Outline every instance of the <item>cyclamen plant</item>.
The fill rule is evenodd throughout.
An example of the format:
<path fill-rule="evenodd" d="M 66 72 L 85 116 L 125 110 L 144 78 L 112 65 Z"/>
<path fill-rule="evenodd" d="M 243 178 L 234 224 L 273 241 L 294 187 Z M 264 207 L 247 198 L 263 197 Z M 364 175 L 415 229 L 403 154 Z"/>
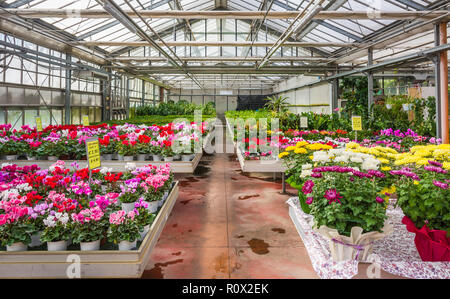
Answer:
<path fill-rule="evenodd" d="M 108 232 L 108 237 L 109 241 L 116 243 L 122 241 L 134 242 L 136 240 L 140 237 L 139 230 L 138 222 L 136 218 L 136 214 L 133 210 L 127 213 L 121 209 L 120 211 L 111 214 L 109 218 L 110 229 Z"/>
<path fill-rule="evenodd" d="M 324 225 L 330 228 L 337 229 L 340 235 L 350 236 L 351 228 L 355 226 L 361 227 L 364 232 L 378 231 L 381 232 L 386 218 L 386 211 L 387 203 L 380 197 L 382 188 L 377 182 L 385 176 L 382 172 L 375 170 L 369 170 L 365 172 L 358 171 L 350 167 L 332 166 L 325 166 L 312 169 L 311 179 L 305 182 L 302 188 L 302 192 L 306 197 L 306 203 L 310 205 L 311 209 L 310 213 L 314 216 L 314 224 L 316 228 Z"/>
<path fill-rule="evenodd" d="M 69 213 L 64 213 L 57 212 L 50 215 L 45 219 L 43 221 L 45 228 L 42 233 L 40 239 L 43 242 L 47 242 L 66 241 L 70 239 L 72 226 L 70 220 Z"/>
<path fill-rule="evenodd" d="M 34 231 L 34 227 L 27 221 L 28 217 L 28 208 L 19 206 L 11 205 L 6 206 L 4 204 L 2 208 L 7 213 L 3 214 L 0 214 L 0 241 L 3 246 L 10 245 L 17 242 L 21 242 L 26 245 L 31 242 L 31 235 Z"/>
<path fill-rule="evenodd" d="M 105 220 L 103 212 L 99 206 L 95 206 L 95 207 L 88 209 L 81 210 L 78 214 L 76 213 L 70 214 L 73 222 L 73 229 L 72 234 L 74 243 L 87 242 L 97 241 L 103 237 L 107 227 L 107 223 Z"/>
<path fill-rule="evenodd" d="M 148 207 L 148 203 L 147 203 L 142 199 L 135 203 L 135 210 L 134 208 L 136 222 L 138 225 L 140 229 L 141 232 L 145 226 L 152 224 L 156 216 L 156 215 L 149 212 Z"/>

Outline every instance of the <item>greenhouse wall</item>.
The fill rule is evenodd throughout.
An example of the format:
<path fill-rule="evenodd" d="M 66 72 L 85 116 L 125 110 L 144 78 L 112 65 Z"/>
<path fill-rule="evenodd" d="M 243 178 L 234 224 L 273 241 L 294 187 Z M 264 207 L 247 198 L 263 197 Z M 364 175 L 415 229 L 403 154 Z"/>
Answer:
<path fill-rule="evenodd" d="M 307 112 L 311 111 L 317 113 L 331 113 L 331 89 L 332 85 L 329 83 L 324 83 L 297 89 L 293 89 L 297 87 L 313 81 L 317 80 L 317 76 L 308 76 L 300 75 L 281 82 L 274 87 L 274 93 L 278 96 L 288 97 L 288 101 L 291 105 L 290 110 L 295 113 Z M 291 91 L 282 92 L 285 90 L 289 90 Z"/>

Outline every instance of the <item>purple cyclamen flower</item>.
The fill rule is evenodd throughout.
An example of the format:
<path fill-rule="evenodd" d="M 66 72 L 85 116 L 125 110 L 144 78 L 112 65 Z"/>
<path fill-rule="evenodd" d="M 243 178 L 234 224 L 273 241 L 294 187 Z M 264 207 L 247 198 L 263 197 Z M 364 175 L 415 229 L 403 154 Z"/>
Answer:
<path fill-rule="evenodd" d="M 377 202 L 379 203 L 383 203 L 384 202 L 383 198 L 377 196 L 376 199 Z"/>
<path fill-rule="evenodd" d="M 311 205 L 313 201 L 313 197 L 308 197 L 306 201 L 307 204 L 310 205 Z"/>

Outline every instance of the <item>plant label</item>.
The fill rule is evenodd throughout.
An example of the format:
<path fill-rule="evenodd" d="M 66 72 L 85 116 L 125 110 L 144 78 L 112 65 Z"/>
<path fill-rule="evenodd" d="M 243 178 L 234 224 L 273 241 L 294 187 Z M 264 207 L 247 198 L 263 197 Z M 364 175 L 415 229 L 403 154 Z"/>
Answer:
<path fill-rule="evenodd" d="M 87 140 L 86 141 L 86 150 L 89 167 L 89 170 L 95 169 L 101 167 L 100 150 L 99 142 L 98 138 L 91 138 Z"/>
<path fill-rule="evenodd" d="M 304 116 L 300 117 L 300 127 L 303 128 L 308 128 L 308 118 L 306 117 L 302 117 Z"/>
<path fill-rule="evenodd" d="M 88 115 L 84 115 L 83 118 L 83 126 L 88 126 L 90 125 L 89 121 L 89 117 Z"/>
<path fill-rule="evenodd" d="M 43 130 L 42 121 L 41 117 L 37 116 L 36 118 L 35 116 L 36 127 L 38 132 L 42 132 Z"/>
<path fill-rule="evenodd" d="M 361 131 L 362 129 L 362 117 L 360 116 L 352 116 L 352 130 L 357 131 Z"/>

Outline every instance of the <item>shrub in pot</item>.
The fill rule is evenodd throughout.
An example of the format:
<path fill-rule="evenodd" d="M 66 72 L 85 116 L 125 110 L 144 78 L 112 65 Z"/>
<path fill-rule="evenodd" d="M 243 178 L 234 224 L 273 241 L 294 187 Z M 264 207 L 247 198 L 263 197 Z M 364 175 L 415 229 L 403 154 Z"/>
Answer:
<path fill-rule="evenodd" d="M 73 239 L 73 243 L 80 243 L 81 250 L 100 250 L 100 241 L 103 237 L 108 225 L 107 220 L 105 220 L 104 214 L 102 210 L 98 205 L 94 207 L 89 209 L 82 209 L 79 213 L 75 213 L 71 214 L 71 216 L 73 223 L 72 235 Z"/>
<path fill-rule="evenodd" d="M 16 160 L 18 156 L 26 153 L 27 145 L 26 143 L 18 141 L 15 140 L 6 136 L 6 137 L 2 138 L 1 142 L 0 143 L 0 155 L 4 155 L 5 156 L 7 160 Z"/>
<path fill-rule="evenodd" d="M 139 227 L 137 222 L 136 215 L 135 211 L 126 212 L 122 210 L 111 214 L 109 218 L 109 224 L 108 237 L 109 241 L 114 242 L 115 244 L 119 243 L 119 250 L 130 250 L 136 247 L 136 243 L 139 237 L 140 239 Z"/>
<path fill-rule="evenodd" d="M 48 216 L 43 222 L 45 226 L 40 238 L 42 242 L 46 242 L 48 251 L 65 251 L 67 248 L 67 242 L 70 238 L 71 232 L 71 224 L 70 219 L 68 213 L 55 212 Z"/>
<path fill-rule="evenodd" d="M 314 228 L 319 229 L 320 233 L 330 240 L 330 249 L 333 259 L 338 261 L 351 259 L 366 260 L 372 250 L 374 241 L 383 237 L 391 232 L 392 228 L 385 223 L 387 202 L 379 197 L 382 186 L 378 183 L 378 179 L 386 177 L 382 172 L 374 170 L 362 172 L 350 167 L 334 166 L 315 167 L 312 171 L 311 179 L 306 181 L 303 186 L 302 191 L 306 196 L 306 203 L 311 206 L 310 214 L 314 216 Z"/>
<path fill-rule="evenodd" d="M 112 154 L 115 153 L 115 147 L 114 142 L 112 142 L 110 137 L 107 135 L 102 138 L 99 138 L 100 150 L 101 155 L 103 156 L 105 160 L 112 160 Z"/>
<path fill-rule="evenodd" d="M 403 211 L 405 216 L 402 221 L 410 232 L 415 233 L 415 245 L 423 261 L 450 261 L 450 196 L 450 175 L 448 170 L 443 169 L 443 164 L 430 160 L 428 165 L 413 170 L 406 167 L 399 170 L 394 170 L 390 173 L 398 178 L 396 191 L 398 199 L 397 204 Z"/>
<path fill-rule="evenodd" d="M 145 193 L 143 187 L 141 187 L 141 179 L 137 177 L 134 178 L 126 180 L 120 185 L 121 191 L 119 198 L 122 204 L 122 209 L 128 212 L 134 209 L 134 203 L 138 201 L 144 194 Z"/>
<path fill-rule="evenodd" d="M 119 144 L 118 142 L 117 148 L 119 155 L 123 155 L 125 157 L 134 157 L 134 156 L 137 152 L 137 150 L 136 141 L 122 140 Z"/>

